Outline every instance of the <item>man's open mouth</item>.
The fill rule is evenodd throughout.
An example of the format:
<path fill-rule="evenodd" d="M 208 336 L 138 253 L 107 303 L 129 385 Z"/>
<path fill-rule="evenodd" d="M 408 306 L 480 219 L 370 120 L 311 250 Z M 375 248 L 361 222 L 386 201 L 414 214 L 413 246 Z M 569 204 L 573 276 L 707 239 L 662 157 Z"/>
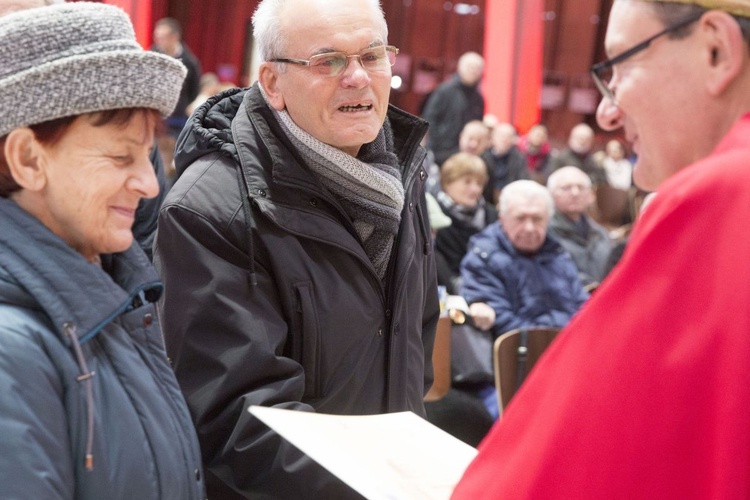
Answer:
<path fill-rule="evenodd" d="M 372 105 L 356 105 L 352 106 L 342 106 L 338 109 L 341 111 L 346 112 L 369 111 L 371 108 L 372 110 Z"/>

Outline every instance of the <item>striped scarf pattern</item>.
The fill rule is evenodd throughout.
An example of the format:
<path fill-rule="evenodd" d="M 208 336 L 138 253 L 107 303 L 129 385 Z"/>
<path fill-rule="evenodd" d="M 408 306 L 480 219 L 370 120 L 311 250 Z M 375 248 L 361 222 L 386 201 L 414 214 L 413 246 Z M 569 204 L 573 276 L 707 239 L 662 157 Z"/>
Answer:
<path fill-rule="evenodd" d="M 382 281 L 385 277 L 393 246 L 400 224 L 405 195 L 397 157 L 393 151 L 393 138 L 388 119 L 374 141 L 362 146 L 356 158 L 316 139 L 295 124 L 286 110 L 278 111 L 269 105 L 282 128 L 311 170 L 340 203 L 351 219 L 356 232 L 361 240 L 365 251 Z"/>

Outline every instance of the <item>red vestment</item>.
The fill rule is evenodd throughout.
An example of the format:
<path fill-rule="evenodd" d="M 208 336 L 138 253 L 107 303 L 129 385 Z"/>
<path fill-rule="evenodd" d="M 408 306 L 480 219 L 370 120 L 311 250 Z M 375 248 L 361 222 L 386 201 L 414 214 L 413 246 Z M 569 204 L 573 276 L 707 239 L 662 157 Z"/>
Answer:
<path fill-rule="evenodd" d="M 623 259 L 546 352 L 488 436 L 454 492 L 453 499 L 639 498 L 712 499 L 750 498 L 750 114 L 737 122 L 711 155 L 667 179 L 635 228 Z"/>

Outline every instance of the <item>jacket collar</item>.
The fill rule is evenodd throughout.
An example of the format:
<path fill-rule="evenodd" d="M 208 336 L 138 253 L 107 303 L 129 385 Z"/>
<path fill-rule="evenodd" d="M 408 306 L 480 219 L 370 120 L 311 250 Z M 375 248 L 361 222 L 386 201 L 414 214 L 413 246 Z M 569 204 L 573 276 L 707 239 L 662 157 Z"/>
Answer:
<path fill-rule="evenodd" d="M 285 135 L 262 96 L 257 83 L 246 92 L 240 109 L 232 121 L 232 135 L 241 161 L 251 158 L 264 157 L 260 149 L 265 148 L 272 161 L 270 179 L 264 168 L 247 168 L 249 190 L 252 196 L 254 191 L 265 190 L 273 182 L 280 182 L 308 187 L 318 185 L 307 168 L 301 168 L 302 161 L 293 154 L 294 148 L 287 140 Z M 405 188 L 414 180 L 414 176 L 420 171 L 425 152 L 419 145 L 428 128 L 425 121 L 389 104 L 388 115 L 393 132 L 395 150 L 402 168 L 402 176 Z M 243 149 L 251 154 L 242 154 Z"/>
<path fill-rule="evenodd" d="M 497 240 L 501 248 L 510 255 L 524 257 L 534 260 L 544 260 L 564 251 L 561 245 L 548 232 L 542 245 L 538 251 L 532 255 L 522 254 L 514 247 L 503 230 L 501 222 L 497 221 L 490 225 L 488 230 Z"/>
<path fill-rule="evenodd" d="M 97 333 L 116 316 L 128 308 L 133 298 L 143 291 L 145 299 L 152 302 L 158 300 L 162 287 L 156 274 L 146 256 L 136 243 L 123 253 L 102 256 L 102 267 L 90 263 L 34 217 L 7 198 L 0 198 L 0 268 L 45 312 L 52 322 L 55 330 L 62 336 L 63 325 L 70 323 L 75 324 L 78 337 L 84 341 Z"/>

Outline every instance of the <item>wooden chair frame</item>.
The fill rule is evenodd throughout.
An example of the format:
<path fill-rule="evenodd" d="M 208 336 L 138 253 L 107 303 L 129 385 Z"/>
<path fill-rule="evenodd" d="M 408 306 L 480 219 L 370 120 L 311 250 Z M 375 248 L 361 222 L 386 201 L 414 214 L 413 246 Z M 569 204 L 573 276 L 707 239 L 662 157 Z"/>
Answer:
<path fill-rule="evenodd" d="M 557 327 L 529 327 L 509 331 L 499 336 L 493 344 L 493 362 L 496 388 L 500 413 L 501 417 L 505 408 L 544 351 L 552 342 L 561 328 Z"/>

